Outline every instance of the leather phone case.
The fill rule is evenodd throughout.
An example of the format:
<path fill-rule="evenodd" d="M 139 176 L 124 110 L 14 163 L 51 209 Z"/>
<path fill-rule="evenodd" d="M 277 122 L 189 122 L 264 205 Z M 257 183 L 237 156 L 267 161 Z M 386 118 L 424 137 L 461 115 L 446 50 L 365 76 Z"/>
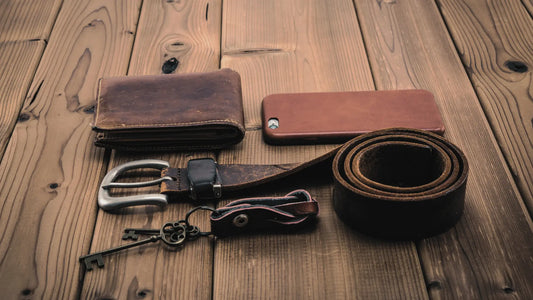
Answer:
<path fill-rule="evenodd" d="M 229 69 L 224 69 L 212 72 L 164 75 L 114 77 L 100 79 L 99 84 L 96 112 L 93 128 L 97 133 L 95 141 L 96 145 L 114 149 L 139 151 L 156 150 L 207 150 L 223 148 L 240 142 L 245 135 L 240 77 L 238 73 Z"/>
<path fill-rule="evenodd" d="M 266 142 L 273 144 L 344 143 L 355 136 L 377 130 L 395 127 L 415 128 L 430 131 L 442 135 L 444 131 L 444 125 L 439 111 L 432 94 L 425 90 L 393 90 L 385 91 L 337 92 L 315 93 L 272 94 L 264 98 L 262 104 L 262 121 L 263 135 Z"/>

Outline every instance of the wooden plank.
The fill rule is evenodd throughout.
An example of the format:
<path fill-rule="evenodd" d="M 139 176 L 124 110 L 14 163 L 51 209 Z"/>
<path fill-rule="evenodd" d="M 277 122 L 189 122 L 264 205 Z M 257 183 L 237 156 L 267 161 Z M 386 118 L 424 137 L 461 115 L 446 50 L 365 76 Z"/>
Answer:
<path fill-rule="evenodd" d="M 4 298 L 12 299 L 16 298 L 73 299 L 78 296 L 82 274 L 78 257 L 89 250 L 96 213 L 96 199 L 97 187 L 105 170 L 104 151 L 95 148 L 92 143 L 94 136 L 90 129 L 97 79 L 102 75 L 125 74 L 139 10 L 139 1 L 71 1 L 64 3 L 29 92 L 33 100 L 26 102 L 22 112 L 29 116 L 28 120 L 17 123 L 0 166 L 0 216 L 2 232 L 0 240 L 0 285 Z"/>
<path fill-rule="evenodd" d="M 165 298 L 204 299 L 211 299 L 212 281 L 213 244 L 211 238 L 203 238 L 187 243 L 181 251 L 171 251 L 160 244 L 150 245 L 106 258 L 106 267 L 102 270 L 96 270 L 86 274 L 81 297 L 90 299 L 104 297 L 117 299 L 151 297 L 155 299 Z M 221 1 L 144 1 L 128 74 L 132 75 L 153 74 L 161 74 L 163 62 L 171 58 L 176 58 L 179 62 L 176 72 L 195 72 L 215 70 L 219 68 Z M 143 228 L 158 228 L 166 222 L 182 219 L 194 204 L 187 203 L 172 203 L 164 210 L 148 207 L 133 208 L 111 214 L 100 211 L 93 241 L 92 250 L 102 250 L 120 243 L 121 230 L 126 227 Z M 155 152 L 134 154 L 114 151 L 110 167 L 133 160 L 149 158 L 162 159 L 170 162 L 172 166 L 184 166 L 188 160 L 194 157 L 214 156 L 210 153 L 184 153 L 164 154 Z M 200 213 L 192 217 L 191 222 L 205 231 L 209 230 L 208 213 Z M 148 189 L 137 189 L 130 193 L 146 193 Z M 146 178 L 133 177 L 132 181 L 146 180 Z M 150 190 L 157 193 L 157 188 Z"/>
<path fill-rule="evenodd" d="M 25 1 L 23 0 L 2 0 L 0 3 L 0 42 L 13 41 L 36 40 L 48 40 L 52 28 L 63 1 L 59 0 Z"/>
<path fill-rule="evenodd" d="M 31 97 L 27 98 L 25 97 L 34 75 L 45 45 L 44 41 L 26 41 L 24 42 L 18 42 L 0 43 L 0 110 L 2 113 L 0 115 L 0 161 L 2 157 L 16 122 L 19 117 L 19 113 L 25 100 L 32 101 Z M 19 121 L 25 121 L 25 115 L 21 115 Z"/>
<path fill-rule="evenodd" d="M 219 0 L 212 1 L 203 0 L 199 1 L 155 1 L 151 1 L 143 4 L 143 14 L 141 15 L 140 26 L 131 59 L 131 65 L 128 73 L 133 75 L 150 74 L 162 74 L 162 66 L 165 61 L 173 57 L 177 58 L 179 63 L 175 73 L 204 72 L 218 69 L 220 62 L 220 31 L 221 5 Z"/>
<path fill-rule="evenodd" d="M 437 8 L 434 3 L 421 0 L 373 3 L 366 1 L 356 1 L 356 8 L 360 16 L 361 26 L 367 46 L 376 84 L 379 89 L 414 88 L 424 88 L 433 92 L 444 119 L 447 132 L 445 136 L 463 150 L 468 158 L 470 167 L 464 216 L 453 230 L 436 237 L 419 241 L 418 246 L 431 298 L 484 299 L 510 297 L 529 299 L 533 297 L 533 287 L 530 279 L 533 272 L 533 236 L 531 223 L 516 187 L 499 151 L 472 86 L 465 72 Z"/>
<path fill-rule="evenodd" d="M 441 10 L 465 66 L 472 81 L 483 108 L 512 173 L 530 212 L 533 213 L 533 98 L 531 93 L 533 82 L 531 78 L 533 63 L 533 20 L 520 1 L 441 1 Z"/>
<path fill-rule="evenodd" d="M 242 76 L 245 116 L 248 130 L 244 142 L 235 148 L 219 153 L 219 163 L 273 163 L 305 161 L 329 150 L 335 146 L 267 146 L 261 138 L 259 111 L 262 98 L 271 93 L 292 92 L 360 90 L 373 89 L 372 78 L 353 6 L 350 1 L 225 1 L 223 11 L 222 66 L 236 69 Z M 313 230 L 291 234 L 268 234 L 240 236 L 218 240 L 215 252 L 214 298 L 238 299 L 273 298 L 292 299 L 309 298 L 316 299 L 339 298 L 427 298 L 426 290 L 414 244 L 409 242 L 384 243 L 356 233 L 339 221 L 332 209 L 332 188 L 328 180 L 307 177 L 302 181 L 289 180 L 254 191 L 255 196 L 281 194 L 300 187 L 308 189 L 321 205 L 320 220 Z"/>

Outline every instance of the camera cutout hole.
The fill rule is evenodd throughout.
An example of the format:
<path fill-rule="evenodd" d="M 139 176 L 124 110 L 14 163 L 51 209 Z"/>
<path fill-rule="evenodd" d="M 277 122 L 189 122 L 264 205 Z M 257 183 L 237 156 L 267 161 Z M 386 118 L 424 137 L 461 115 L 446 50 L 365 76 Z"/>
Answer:
<path fill-rule="evenodd" d="M 272 129 L 276 129 L 279 128 L 279 120 L 276 118 L 270 118 L 268 121 L 268 125 L 267 123 L 268 128 Z"/>

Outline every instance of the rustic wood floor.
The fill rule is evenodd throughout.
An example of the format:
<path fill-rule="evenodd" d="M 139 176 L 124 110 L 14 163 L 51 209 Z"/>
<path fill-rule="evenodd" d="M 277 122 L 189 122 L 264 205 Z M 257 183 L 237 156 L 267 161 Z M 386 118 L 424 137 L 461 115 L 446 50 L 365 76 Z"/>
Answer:
<path fill-rule="evenodd" d="M 529 0 L 294 0 L 48 0 L 36 1 L 6 0 L 0 1 L 0 288 L 3 299 L 275 299 L 443 299 L 533 299 L 533 71 L 533 2 Z M 112 214 L 98 210 L 96 199 L 98 185 L 106 171 L 117 164 L 140 158 L 161 158 L 181 167 L 190 157 L 214 156 L 221 163 L 271 163 L 304 161 L 327 151 L 333 146 L 271 147 L 263 143 L 260 130 L 260 102 L 265 95 L 280 92 L 364 90 L 422 88 L 433 92 L 447 127 L 445 137 L 465 151 L 471 168 L 467 189 L 465 214 L 457 226 L 445 234 L 414 242 L 390 242 L 372 239 L 347 228 L 335 215 L 331 206 L 332 188 L 328 181 L 303 184 L 321 204 L 320 221 L 314 231 L 291 235 L 265 234 L 216 240 L 201 239 L 174 253 L 154 244 L 106 258 L 106 268 L 85 272 L 77 260 L 80 255 L 118 245 L 123 227 L 155 227 L 184 215 L 193 205 L 189 203 L 173 203 L 165 210 L 138 208 Z M 244 143 L 219 153 L 131 154 L 104 151 L 92 145 L 94 134 L 89 127 L 93 118 L 97 79 L 106 76 L 148 74 L 160 74 L 163 63 L 173 57 L 180 61 L 175 72 L 196 72 L 228 67 L 241 73 L 247 132 Z M 282 194 L 295 187 L 288 181 L 286 185 L 259 188 L 259 194 Z M 195 223 L 208 228 L 207 216 L 198 215 Z"/>

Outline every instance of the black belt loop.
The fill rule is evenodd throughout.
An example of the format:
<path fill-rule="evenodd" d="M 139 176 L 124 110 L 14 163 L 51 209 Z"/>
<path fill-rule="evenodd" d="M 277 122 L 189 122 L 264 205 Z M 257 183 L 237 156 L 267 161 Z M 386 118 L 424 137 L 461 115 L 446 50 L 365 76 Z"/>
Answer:
<path fill-rule="evenodd" d="M 210 158 L 203 158 L 199 159 L 194 159 L 189 161 L 187 167 L 187 175 L 189 182 L 189 190 L 191 198 L 195 200 L 217 199 L 221 197 L 221 186 L 222 186 L 218 172 L 216 162 Z"/>

